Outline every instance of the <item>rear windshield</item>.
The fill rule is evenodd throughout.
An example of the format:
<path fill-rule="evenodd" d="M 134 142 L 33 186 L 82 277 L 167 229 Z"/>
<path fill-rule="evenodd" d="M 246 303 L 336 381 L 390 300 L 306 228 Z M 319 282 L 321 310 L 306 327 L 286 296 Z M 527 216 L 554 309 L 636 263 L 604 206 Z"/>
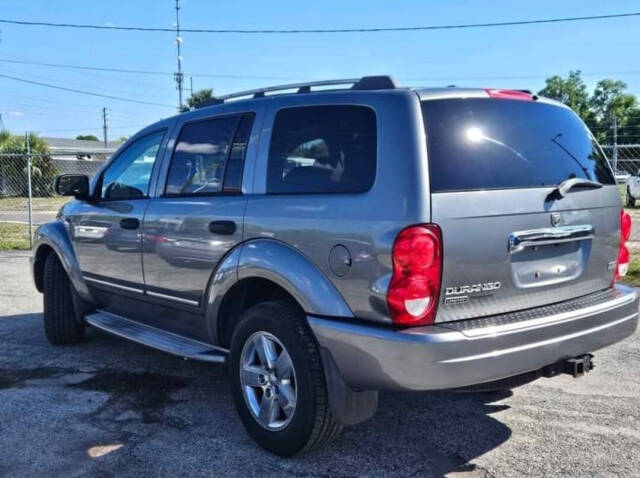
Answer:
<path fill-rule="evenodd" d="M 460 99 L 429 100 L 421 103 L 427 136 L 431 192 L 554 186 L 566 179 L 576 177 L 589 179 L 605 184 L 616 184 L 605 156 L 580 119 L 569 109 L 542 103 L 512 100 L 472 98 Z"/>

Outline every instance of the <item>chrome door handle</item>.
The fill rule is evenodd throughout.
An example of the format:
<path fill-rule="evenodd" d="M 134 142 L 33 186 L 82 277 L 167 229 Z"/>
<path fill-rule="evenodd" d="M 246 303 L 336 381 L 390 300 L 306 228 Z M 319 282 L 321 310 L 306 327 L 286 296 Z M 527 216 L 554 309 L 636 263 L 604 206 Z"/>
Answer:
<path fill-rule="evenodd" d="M 545 228 L 512 232 L 508 238 L 508 249 L 511 254 L 515 253 L 527 247 L 561 243 L 592 239 L 595 233 L 592 225 L 578 225 L 574 226 L 565 226 L 553 228 Z"/>

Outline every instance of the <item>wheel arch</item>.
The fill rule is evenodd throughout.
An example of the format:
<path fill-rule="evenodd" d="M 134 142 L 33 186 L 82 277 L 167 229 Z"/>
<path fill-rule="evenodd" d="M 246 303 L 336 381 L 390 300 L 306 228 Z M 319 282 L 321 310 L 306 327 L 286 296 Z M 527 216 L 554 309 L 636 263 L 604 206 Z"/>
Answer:
<path fill-rule="evenodd" d="M 353 313 L 341 295 L 325 274 L 309 259 L 292 247 L 279 241 L 268 239 L 254 239 L 239 245 L 224 258 L 212 275 L 206 300 L 206 316 L 208 332 L 213 343 L 226 347 L 238 318 L 250 305 L 269 300 L 286 299 L 292 301 L 306 314 L 334 317 L 353 317 Z"/>
<path fill-rule="evenodd" d="M 82 299 L 88 301 L 92 301 L 91 295 L 85 282 L 67 230 L 64 224 L 60 221 L 53 221 L 43 225 L 36 231 L 36 241 L 33 249 L 32 264 L 32 271 L 35 284 L 38 291 L 42 292 L 43 280 L 44 263 L 49 254 L 55 253 L 59 259 L 65 271 L 69 277 L 75 289 Z"/>

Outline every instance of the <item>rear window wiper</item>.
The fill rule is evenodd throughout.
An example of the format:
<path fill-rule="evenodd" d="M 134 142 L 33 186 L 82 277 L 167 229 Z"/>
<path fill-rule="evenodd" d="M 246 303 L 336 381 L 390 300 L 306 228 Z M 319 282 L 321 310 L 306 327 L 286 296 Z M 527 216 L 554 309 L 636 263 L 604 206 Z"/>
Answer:
<path fill-rule="evenodd" d="M 571 189 L 576 188 L 587 188 L 594 189 L 601 188 L 602 184 L 598 182 L 587 179 L 581 178 L 569 178 L 559 183 L 550 195 L 558 196 L 561 198 L 565 196 Z"/>

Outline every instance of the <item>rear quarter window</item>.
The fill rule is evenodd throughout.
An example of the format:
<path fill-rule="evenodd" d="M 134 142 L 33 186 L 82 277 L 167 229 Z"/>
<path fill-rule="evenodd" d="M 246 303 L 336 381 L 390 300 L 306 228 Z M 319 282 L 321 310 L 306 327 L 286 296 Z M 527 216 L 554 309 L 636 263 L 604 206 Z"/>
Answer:
<path fill-rule="evenodd" d="M 544 103 L 509 100 L 468 98 L 426 101 L 422 103 L 422 108 L 427 137 L 431 192 L 488 189 L 497 189 L 554 186 L 566 179 L 576 177 L 594 180 L 604 184 L 616 184 L 606 158 L 597 143 L 581 120 L 569 109 Z"/>
<path fill-rule="evenodd" d="M 279 111 L 275 117 L 268 159 L 267 192 L 272 194 L 347 193 L 365 192 L 370 189 L 375 179 L 377 141 L 375 112 L 368 107 L 348 105 L 317 106 L 286 108 Z"/>

